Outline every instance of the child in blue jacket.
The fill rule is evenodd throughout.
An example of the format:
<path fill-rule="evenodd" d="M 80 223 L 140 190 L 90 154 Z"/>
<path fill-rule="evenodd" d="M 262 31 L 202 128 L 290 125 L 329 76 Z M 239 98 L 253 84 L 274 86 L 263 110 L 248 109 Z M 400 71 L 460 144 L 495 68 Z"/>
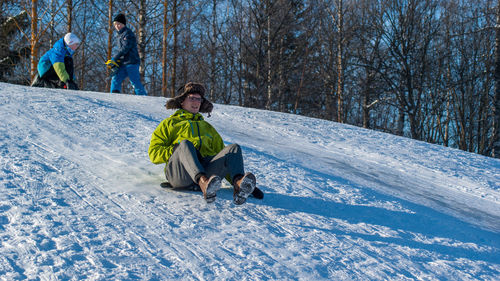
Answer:
<path fill-rule="evenodd" d="M 139 72 L 140 60 L 138 51 L 136 38 L 133 32 L 126 25 L 126 16 L 120 13 L 113 20 L 113 24 L 118 33 L 118 53 L 111 59 L 106 62 L 107 67 L 112 70 L 111 93 L 120 93 L 123 80 L 128 76 L 131 83 L 132 83 L 136 95 L 147 95 L 147 94 L 141 81 Z"/>
<path fill-rule="evenodd" d="M 79 46 L 81 41 L 74 33 L 67 33 L 66 35 L 55 43 L 53 47 L 42 56 L 38 64 L 38 72 L 31 86 L 36 87 L 61 88 L 76 90 L 79 89 L 74 81 L 74 70 L 72 57 L 76 50 Z"/>

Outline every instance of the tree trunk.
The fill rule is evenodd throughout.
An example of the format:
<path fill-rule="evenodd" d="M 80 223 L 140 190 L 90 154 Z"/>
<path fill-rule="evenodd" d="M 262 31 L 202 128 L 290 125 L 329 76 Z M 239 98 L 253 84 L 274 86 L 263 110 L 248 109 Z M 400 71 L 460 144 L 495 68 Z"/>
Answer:
<path fill-rule="evenodd" d="M 304 62 L 302 67 L 301 76 L 295 100 L 294 107 L 294 113 L 297 114 L 298 114 L 298 110 L 300 99 L 301 99 L 302 91 L 301 92 L 304 82 L 305 73 L 306 69 L 307 61 L 306 59 L 303 59 Z M 309 50 L 309 46 L 307 45 L 306 44 L 305 55 L 304 57 L 307 58 L 308 56 Z"/>
<path fill-rule="evenodd" d="M 370 97 L 370 91 L 369 87 L 370 83 L 370 74 L 366 75 L 368 76 L 363 93 L 362 100 L 362 118 L 363 128 L 367 128 L 367 130 L 370 126 L 370 107 L 369 103 Z"/>
<path fill-rule="evenodd" d="M 167 54 L 168 32 L 169 31 L 167 18 L 168 20 L 168 0 L 164 0 L 163 5 L 164 10 L 163 11 L 163 28 L 162 51 L 162 76 L 161 87 L 162 96 L 167 97 L 167 90 L 168 86 L 167 84 L 168 76 L 167 59 L 168 61 Z"/>
<path fill-rule="evenodd" d="M 49 25 L 50 29 L 49 45 L 52 46 L 57 39 L 54 39 L 56 34 L 55 27 L 56 24 L 54 19 L 55 19 L 58 10 L 57 7 L 57 3 L 54 2 L 56 1 L 52 1 L 51 4 L 50 15 L 51 13 L 51 21 Z"/>
<path fill-rule="evenodd" d="M 67 30 L 68 33 L 72 32 L 72 19 L 73 5 L 72 0 L 67 0 L 67 17 L 68 21 Z"/>
<path fill-rule="evenodd" d="M 343 65 L 343 50 L 344 46 L 343 45 L 344 41 L 343 26 L 343 0 L 338 0 L 337 23 L 338 33 L 339 35 L 337 47 L 337 108 L 338 106 L 337 115 L 337 122 L 342 123 L 344 122 L 343 113 L 343 97 L 344 83 L 343 70 L 344 72 Z"/>
<path fill-rule="evenodd" d="M 405 116 L 404 110 L 401 108 L 399 108 L 398 111 L 398 117 L 397 126 L 395 134 L 401 136 L 405 135 L 404 134 Z"/>
<path fill-rule="evenodd" d="M 491 157 L 500 158 L 500 125 L 499 127 L 500 119 L 500 0 L 497 3 L 497 13 L 495 31 L 496 31 L 495 48 L 495 88 L 494 101 L 494 106 L 493 139 L 494 137 Z"/>
<path fill-rule="evenodd" d="M 113 0 L 109 0 L 108 5 L 108 41 L 107 56 L 107 60 L 111 59 L 112 46 L 113 28 L 113 24 L 112 19 L 113 21 L 113 14 L 112 16 L 113 10 Z M 106 92 L 110 92 L 110 79 L 106 84 Z M 106 77 L 108 77 L 110 73 L 109 74 L 109 70 L 106 66 Z"/>
<path fill-rule="evenodd" d="M 31 71 L 30 75 L 32 81 L 37 72 L 38 56 L 38 40 L 37 36 L 38 30 L 38 0 L 32 0 L 31 3 L 32 3 L 31 10 L 31 36 L 30 40 L 31 44 L 31 62 L 30 60 L 31 67 Z"/>
<path fill-rule="evenodd" d="M 266 1 L 267 17 L 267 80 L 267 101 L 265 106 L 266 110 L 270 110 L 271 109 L 272 97 L 272 84 L 271 86 L 272 80 L 272 76 L 271 55 L 271 16 L 270 1 L 268 0 Z"/>
<path fill-rule="evenodd" d="M 284 38 L 282 37 L 280 41 L 280 49 L 278 59 L 278 89 L 277 98 L 279 102 L 278 108 L 280 112 L 285 112 L 285 102 L 283 92 L 284 94 L 285 84 L 285 73 L 284 67 L 285 69 L 283 55 L 284 57 Z"/>
<path fill-rule="evenodd" d="M 146 59 L 146 8 L 146 0 L 140 0 L 139 13 L 139 19 L 138 42 L 138 51 L 140 59 L 140 66 L 139 70 L 140 76 L 142 81 L 144 81 L 145 73 L 145 68 L 144 64 Z"/>
<path fill-rule="evenodd" d="M 81 39 L 81 48 L 80 46 L 81 52 L 80 73 L 79 86 L 81 90 L 85 89 L 85 83 L 86 79 L 84 79 L 84 77 L 86 66 L 86 35 L 87 34 L 83 33 Z M 87 27 L 87 1 L 83 1 L 83 6 L 84 12 L 82 25 L 84 31 Z"/>
<path fill-rule="evenodd" d="M 213 102 L 215 99 L 215 92 L 217 80 L 217 68 L 216 63 L 217 49 L 217 0 L 213 0 L 212 13 L 212 36 L 211 40 L 210 61 L 211 68 L 210 79 L 211 81 L 209 97 Z"/>
<path fill-rule="evenodd" d="M 244 47 L 243 46 L 243 23 L 238 23 L 240 24 L 238 32 L 238 41 L 239 45 L 238 52 L 238 104 L 239 106 L 243 106 L 244 102 L 243 97 L 244 99 L 243 72 L 243 62 L 242 55 Z M 240 9 L 240 13 L 241 15 L 241 11 Z"/>
<path fill-rule="evenodd" d="M 173 21 L 174 28 L 173 26 L 173 55 L 172 60 L 171 81 L 171 97 L 174 97 L 176 93 L 176 81 L 177 69 L 178 45 L 178 35 L 177 26 L 178 22 L 177 15 L 177 0 L 173 0 L 173 9 L 172 13 Z"/>

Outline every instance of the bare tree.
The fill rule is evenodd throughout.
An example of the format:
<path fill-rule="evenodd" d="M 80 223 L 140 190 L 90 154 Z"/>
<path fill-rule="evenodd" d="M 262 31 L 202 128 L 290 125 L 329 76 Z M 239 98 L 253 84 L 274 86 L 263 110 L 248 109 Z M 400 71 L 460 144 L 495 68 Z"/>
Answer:
<path fill-rule="evenodd" d="M 72 32 L 73 18 L 73 1 L 71 0 L 67 0 L 67 31 L 68 33 Z"/>
<path fill-rule="evenodd" d="M 146 59 L 146 33 L 147 28 L 146 23 L 147 25 L 146 14 L 146 0 L 140 0 L 139 3 L 139 12 L 138 35 L 138 42 L 137 40 L 138 47 L 138 51 L 140 59 L 140 66 L 139 70 L 141 79 L 142 80 L 144 81 L 145 73 L 145 66 L 144 66 Z"/>
<path fill-rule="evenodd" d="M 267 50 L 266 48 L 267 56 L 267 76 L 266 80 L 267 84 L 267 99 L 265 107 L 268 111 L 269 110 L 271 109 L 272 97 L 272 59 L 271 61 L 272 52 L 271 43 L 272 45 L 271 38 L 272 31 L 271 28 L 271 4 L 270 0 L 266 0 L 265 6 L 266 12 L 265 10 L 266 16 L 266 26 L 267 36 L 266 41 Z"/>
<path fill-rule="evenodd" d="M 39 0 L 32 0 L 30 6 L 25 5 L 23 8 L 28 14 L 30 18 L 31 22 L 31 32 L 29 38 L 30 43 L 31 47 L 31 56 L 30 65 L 31 63 L 30 77 L 33 78 L 37 71 L 37 67 L 39 56 L 39 40 L 43 37 L 47 30 L 50 26 L 54 19 L 53 19 L 48 23 L 44 26 L 39 26 L 39 19 L 44 17 L 47 10 L 45 9 L 43 13 L 39 15 Z M 56 9 L 57 12 L 64 6 L 61 4 Z"/>
<path fill-rule="evenodd" d="M 386 10 L 385 19 L 389 27 L 384 36 L 384 39 L 389 48 L 391 59 L 390 64 L 386 66 L 390 69 L 392 77 L 387 77 L 386 81 L 393 81 L 392 87 L 395 92 L 398 105 L 399 117 L 397 133 L 403 135 L 407 116 L 409 125 L 409 133 L 412 138 L 421 139 L 422 126 L 425 116 L 422 115 L 422 104 L 426 89 L 423 87 L 426 82 L 432 62 L 430 51 L 440 24 L 436 20 L 437 10 L 437 6 L 435 2 L 431 0 L 411 0 L 403 3 L 395 0 L 390 0 L 390 9 Z"/>
<path fill-rule="evenodd" d="M 111 59 L 112 51 L 113 28 L 113 0 L 109 0 L 108 3 L 108 29 L 107 27 L 108 36 L 107 51 L 106 60 L 110 60 Z M 110 79 L 106 84 L 106 88 L 105 91 L 108 92 L 110 91 L 111 83 Z M 106 76 L 109 77 L 110 73 L 110 69 L 106 68 Z"/>
<path fill-rule="evenodd" d="M 86 87 L 86 83 L 85 74 L 87 59 L 87 46 L 86 42 L 87 34 L 86 32 L 82 32 L 80 36 L 82 40 L 82 42 L 80 48 L 81 58 L 80 62 L 80 66 L 79 85 L 80 89 L 85 89 Z M 83 19 L 81 25 L 82 23 L 82 30 L 87 30 L 87 20 L 88 20 L 87 16 L 88 8 L 87 10 L 88 5 L 87 1 L 83 1 Z"/>
<path fill-rule="evenodd" d="M 337 15 L 336 20 L 337 30 L 339 34 L 338 38 L 337 47 L 337 108 L 337 121 L 343 124 L 344 120 L 344 112 L 343 108 L 344 92 L 344 44 L 345 38 L 344 34 L 343 5 L 343 0 L 337 0 Z"/>
<path fill-rule="evenodd" d="M 168 40 L 169 25 L 168 24 L 168 0 L 164 0 L 163 3 L 163 22 L 162 45 L 162 76 L 161 91 L 163 96 L 167 97 L 168 64 L 167 52 Z"/>
<path fill-rule="evenodd" d="M 31 3 L 31 14 L 30 12 L 31 18 L 31 36 L 30 40 L 31 44 L 31 70 L 30 75 L 33 80 L 37 70 L 38 58 L 38 42 L 39 38 L 38 31 L 38 0 L 32 0 Z"/>
<path fill-rule="evenodd" d="M 491 156 L 496 158 L 500 158 L 500 0 L 498 2 L 497 0 L 496 16 L 495 35 L 496 33 L 495 42 L 495 91 L 493 101 L 494 101 L 493 128 L 493 144 Z"/>
<path fill-rule="evenodd" d="M 173 0 L 172 5 L 172 12 L 173 34 L 173 41 L 172 60 L 172 64 L 170 74 L 171 72 L 171 89 L 170 93 L 171 97 L 174 97 L 176 93 L 176 86 L 177 70 L 178 48 L 178 10 L 179 6 L 177 0 Z"/>
<path fill-rule="evenodd" d="M 356 58 L 356 63 L 359 68 L 359 84 L 361 115 L 361 125 L 365 128 L 372 128 L 378 126 L 374 123 L 379 120 L 372 120 L 371 113 L 377 105 L 384 103 L 384 88 L 379 74 L 383 72 L 382 68 L 385 57 L 385 51 L 382 43 L 383 25 L 383 6 L 369 0 L 358 1 L 359 12 L 359 23 L 357 24 L 358 30 L 354 31 L 358 34 L 358 38 L 354 53 Z"/>
<path fill-rule="evenodd" d="M 29 57 L 30 48 L 24 39 L 22 44 L 16 44 L 15 40 L 13 40 L 20 32 L 24 32 L 29 26 L 28 15 L 25 10 L 14 16 L 11 16 L 2 12 L 0 15 L 0 81 L 5 81 L 24 84 L 24 77 L 14 77 L 18 75 L 13 75 L 14 68 L 20 63 L 22 59 Z"/>

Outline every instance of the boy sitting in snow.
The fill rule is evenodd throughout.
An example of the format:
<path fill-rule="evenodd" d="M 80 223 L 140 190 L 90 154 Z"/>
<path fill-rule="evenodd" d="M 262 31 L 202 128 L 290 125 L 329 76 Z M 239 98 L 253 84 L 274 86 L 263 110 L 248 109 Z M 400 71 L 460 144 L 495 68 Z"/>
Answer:
<path fill-rule="evenodd" d="M 156 164 L 166 163 L 165 174 L 168 181 L 173 188 L 188 188 L 194 186 L 199 186 L 206 201 L 210 203 L 215 201 L 216 193 L 221 188 L 221 179 L 225 177 L 234 186 L 233 199 L 234 203 L 238 205 L 245 203 L 250 194 L 262 200 L 263 194 L 256 186 L 256 177 L 250 172 L 245 173 L 241 148 L 237 143 L 225 146 L 220 135 L 203 117 L 200 112 L 209 114 L 213 108 L 213 104 L 204 97 L 205 89 L 201 84 L 190 82 L 179 89 L 177 96 L 166 103 L 166 109 L 178 109 L 174 114 L 160 123 L 152 135 L 148 152 L 151 161 Z"/>

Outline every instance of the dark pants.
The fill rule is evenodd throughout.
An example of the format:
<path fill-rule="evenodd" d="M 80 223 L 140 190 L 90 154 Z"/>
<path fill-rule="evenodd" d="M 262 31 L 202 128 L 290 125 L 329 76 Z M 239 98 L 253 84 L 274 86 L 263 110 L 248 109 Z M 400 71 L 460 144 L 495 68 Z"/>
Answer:
<path fill-rule="evenodd" d="M 169 183 L 175 188 L 186 188 L 197 184 L 200 175 L 205 174 L 208 178 L 212 175 L 217 175 L 222 178 L 228 176 L 231 180 L 237 175 L 244 175 L 244 169 L 242 153 L 240 146 L 236 144 L 232 144 L 226 147 L 216 155 L 212 157 L 201 158 L 195 147 L 190 141 L 184 140 L 177 147 L 169 160 L 165 170 L 166 177 Z"/>
<path fill-rule="evenodd" d="M 57 88 L 63 88 L 64 85 L 57 74 L 52 65 L 49 70 L 40 77 L 38 73 L 37 74 L 31 85 L 33 87 Z M 65 67 L 68 74 L 71 79 L 74 75 L 73 59 L 67 56 L 64 61 Z"/>

